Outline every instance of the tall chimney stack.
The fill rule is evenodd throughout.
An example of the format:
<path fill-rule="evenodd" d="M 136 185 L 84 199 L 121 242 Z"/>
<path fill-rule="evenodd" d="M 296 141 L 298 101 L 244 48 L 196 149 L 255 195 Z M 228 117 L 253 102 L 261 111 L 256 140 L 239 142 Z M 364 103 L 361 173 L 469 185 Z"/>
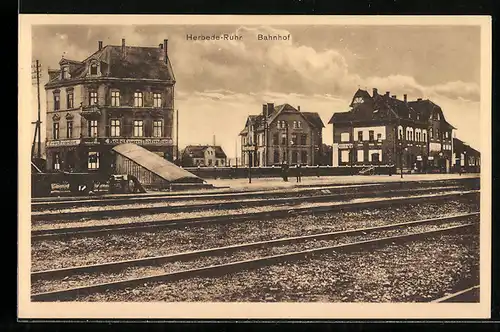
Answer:
<path fill-rule="evenodd" d="M 404 102 L 407 103 L 407 94 L 404 94 Z"/>
<path fill-rule="evenodd" d="M 300 106 L 299 104 L 297 108 L 300 113 Z"/>
<path fill-rule="evenodd" d="M 373 88 L 373 96 L 378 95 L 378 89 L 377 88 Z"/>
<path fill-rule="evenodd" d="M 390 91 L 386 91 L 385 95 L 388 97 L 390 96 Z"/>
<path fill-rule="evenodd" d="M 98 41 L 98 49 L 99 51 L 102 50 L 103 46 L 103 42 L 102 41 Z"/>
<path fill-rule="evenodd" d="M 262 107 L 262 111 L 263 109 L 262 113 L 265 118 L 267 118 L 268 115 L 267 104 L 263 104 Z"/>
<path fill-rule="evenodd" d="M 274 112 L 274 103 L 267 103 L 267 109 L 268 115 L 273 112 Z"/>
<path fill-rule="evenodd" d="M 213 145 L 215 148 L 216 144 L 216 137 L 217 136 L 213 135 Z"/>
<path fill-rule="evenodd" d="M 163 47 L 164 51 L 165 61 L 167 61 L 168 53 L 168 39 L 164 39 Z"/>
<path fill-rule="evenodd" d="M 159 51 L 160 49 L 159 55 L 159 59 L 160 61 L 164 61 L 164 57 L 163 44 L 160 43 L 159 46 Z"/>
<path fill-rule="evenodd" d="M 126 39 L 122 38 L 122 44 L 121 48 L 122 52 L 122 57 L 125 57 L 126 53 L 125 55 L 126 49 L 125 45 L 125 40 Z"/>

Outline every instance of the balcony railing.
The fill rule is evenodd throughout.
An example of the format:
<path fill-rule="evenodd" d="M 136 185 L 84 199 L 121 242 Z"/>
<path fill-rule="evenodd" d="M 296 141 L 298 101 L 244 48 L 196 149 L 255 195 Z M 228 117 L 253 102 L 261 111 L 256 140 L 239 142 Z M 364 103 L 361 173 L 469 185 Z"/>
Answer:
<path fill-rule="evenodd" d="M 101 114 L 101 110 L 99 105 L 87 105 L 82 107 L 81 115 L 84 117 L 93 116 L 100 116 Z"/>

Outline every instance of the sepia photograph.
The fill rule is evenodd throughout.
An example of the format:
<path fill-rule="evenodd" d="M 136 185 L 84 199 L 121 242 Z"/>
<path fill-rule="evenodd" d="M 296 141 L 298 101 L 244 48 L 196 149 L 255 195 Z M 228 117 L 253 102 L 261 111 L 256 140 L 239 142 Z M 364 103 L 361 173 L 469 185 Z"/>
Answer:
<path fill-rule="evenodd" d="M 486 318 L 490 316 L 491 185 L 491 18 L 486 16 L 462 17 L 227 16 L 20 15 L 19 52 L 19 233 L 18 314 L 23 318 Z"/>

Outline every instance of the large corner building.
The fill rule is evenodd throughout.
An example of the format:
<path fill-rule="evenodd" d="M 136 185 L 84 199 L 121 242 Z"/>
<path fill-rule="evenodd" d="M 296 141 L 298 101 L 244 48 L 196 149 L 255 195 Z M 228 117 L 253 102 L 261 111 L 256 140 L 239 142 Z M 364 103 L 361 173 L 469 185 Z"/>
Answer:
<path fill-rule="evenodd" d="M 334 113 L 328 124 L 333 124 L 333 166 L 357 166 L 394 165 L 398 168 L 409 169 L 416 169 L 422 172 L 430 172 L 434 171 L 451 172 L 453 165 L 453 126 L 447 122 L 441 107 L 429 100 L 418 99 L 414 101 L 407 101 L 407 95 L 401 100 L 387 92 L 381 95 L 375 88 L 371 96 L 367 91 L 358 89 L 353 97 L 349 111 Z"/>
<path fill-rule="evenodd" d="M 296 108 L 288 104 L 275 106 L 274 103 L 263 104 L 262 114 L 250 115 L 247 119 L 244 128 L 240 133 L 242 164 L 246 166 L 267 166 L 278 165 L 284 162 L 290 165 L 300 164 L 305 165 L 319 165 L 322 143 L 322 131 L 324 125 L 318 113 L 314 112 L 301 112 L 300 107 Z"/>
<path fill-rule="evenodd" d="M 64 58 L 59 62 L 60 68 L 49 71 L 49 81 L 45 86 L 47 103 L 46 128 L 47 170 L 101 171 L 106 172 L 113 168 L 112 148 L 116 145 L 124 143 L 135 143 L 171 161 L 173 156 L 173 140 L 172 142 L 175 79 L 168 53 L 168 39 L 156 47 L 127 46 L 123 38 L 121 46 L 104 45 L 99 41 L 95 52 L 81 62 Z"/>

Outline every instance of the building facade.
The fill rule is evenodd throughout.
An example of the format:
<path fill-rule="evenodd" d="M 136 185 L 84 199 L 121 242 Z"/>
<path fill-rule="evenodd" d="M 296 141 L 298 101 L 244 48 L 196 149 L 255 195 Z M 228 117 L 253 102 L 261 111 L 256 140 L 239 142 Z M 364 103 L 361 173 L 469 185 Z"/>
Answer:
<path fill-rule="evenodd" d="M 444 114 L 441 108 L 429 100 L 407 101 L 407 94 L 402 101 L 388 92 L 382 95 L 378 93 L 377 89 L 373 89 L 372 97 L 367 91 L 359 89 L 354 95 L 350 106 L 350 110 L 346 112 L 334 113 L 329 122 L 333 128 L 333 166 L 353 166 L 394 165 L 398 168 L 410 169 L 422 172 L 435 171 L 450 172 L 452 165 L 452 136 L 454 127 L 446 121 Z"/>
<path fill-rule="evenodd" d="M 221 146 L 197 145 L 188 145 L 184 150 L 182 154 L 182 167 L 205 166 L 227 166 L 227 157 Z"/>
<path fill-rule="evenodd" d="M 59 62 L 60 68 L 56 70 L 49 69 L 49 81 L 45 86 L 47 99 L 46 132 L 46 153 L 48 170 L 100 171 L 107 172 L 113 170 L 113 146 L 124 143 L 134 143 L 156 153 L 169 160 L 173 159 L 173 139 L 172 141 L 175 79 L 168 53 L 168 39 L 157 47 L 147 47 L 127 46 L 123 38 L 121 46 L 108 45 L 104 47 L 99 40 L 97 51 L 81 62 L 64 58 Z"/>
<path fill-rule="evenodd" d="M 480 172 L 481 160 L 480 152 L 469 145 L 463 141 L 457 138 L 453 138 L 453 145 L 454 167 L 455 171 L 474 172 Z"/>
<path fill-rule="evenodd" d="M 316 165 L 320 164 L 320 159 L 322 144 L 322 131 L 324 125 L 318 113 L 314 112 L 300 112 L 300 105 L 297 109 L 288 104 L 274 106 L 274 103 L 263 104 L 262 114 L 252 115 L 247 118 L 244 129 L 240 132 L 241 142 L 241 158 L 243 166 L 264 166 L 279 165 L 285 162 L 289 164 Z"/>

